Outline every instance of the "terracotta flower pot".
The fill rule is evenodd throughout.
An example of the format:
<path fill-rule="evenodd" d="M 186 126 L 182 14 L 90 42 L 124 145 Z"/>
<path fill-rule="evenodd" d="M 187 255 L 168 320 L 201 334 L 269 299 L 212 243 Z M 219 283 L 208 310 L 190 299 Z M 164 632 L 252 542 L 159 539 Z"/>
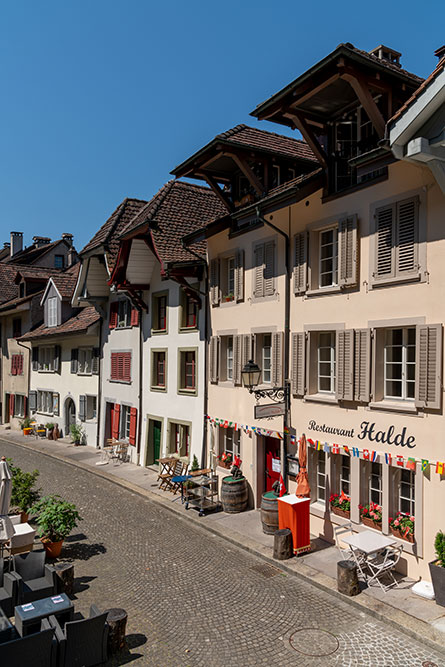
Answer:
<path fill-rule="evenodd" d="M 29 517 L 29 513 L 24 511 L 21 511 L 20 513 L 20 517 L 21 523 L 24 523 L 28 522 Z"/>
<path fill-rule="evenodd" d="M 227 463 L 229 462 L 222 461 L 218 461 L 218 466 L 226 469 L 230 469 L 232 467 L 233 463 L 234 462 Z"/>
<path fill-rule="evenodd" d="M 399 529 L 390 526 L 390 530 L 392 534 L 393 535 L 398 538 L 406 541 L 412 543 L 414 543 L 414 535 L 413 533 L 409 533 L 405 536 L 403 532 Z"/>
<path fill-rule="evenodd" d="M 382 529 L 382 524 L 381 522 L 377 522 L 370 518 L 362 515 L 361 517 L 361 521 L 364 525 L 377 530 L 381 531 Z"/>
<path fill-rule="evenodd" d="M 63 540 L 56 542 L 51 542 L 43 538 L 41 539 L 48 558 L 55 558 L 59 557 L 62 549 Z"/>
<path fill-rule="evenodd" d="M 331 511 L 335 514 L 344 518 L 350 518 L 350 510 L 344 510 L 337 506 L 331 506 Z"/>

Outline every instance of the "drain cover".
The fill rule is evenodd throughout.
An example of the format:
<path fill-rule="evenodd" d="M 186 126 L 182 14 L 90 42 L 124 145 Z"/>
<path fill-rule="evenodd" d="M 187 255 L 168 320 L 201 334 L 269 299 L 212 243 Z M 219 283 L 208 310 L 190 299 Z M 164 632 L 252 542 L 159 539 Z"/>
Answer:
<path fill-rule="evenodd" d="M 258 564 L 250 567 L 250 569 L 261 574 L 266 578 L 270 578 L 279 574 L 282 574 L 282 571 L 279 569 L 267 564 Z"/>
<path fill-rule="evenodd" d="M 331 655 L 339 648 L 339 643 L 336 637 L 331 633 L 324 630 L 307 628 L 299 630 L 293 633 L 289 640 L 293 649 L 304 655 L 315 657 Z"/>

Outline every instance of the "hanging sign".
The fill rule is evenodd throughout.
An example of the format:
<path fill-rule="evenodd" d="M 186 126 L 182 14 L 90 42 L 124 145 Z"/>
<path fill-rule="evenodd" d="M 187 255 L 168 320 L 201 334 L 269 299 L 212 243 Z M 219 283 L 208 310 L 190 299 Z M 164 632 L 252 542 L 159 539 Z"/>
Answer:
<path fill-rule="evenodd" d="M 257 405 L 254 406 L 254 418 L 257 419 L 267 418 L 281 416 L 285 415 L 285 403 L 284 402 L 280 403 L 276 403 Z"/>

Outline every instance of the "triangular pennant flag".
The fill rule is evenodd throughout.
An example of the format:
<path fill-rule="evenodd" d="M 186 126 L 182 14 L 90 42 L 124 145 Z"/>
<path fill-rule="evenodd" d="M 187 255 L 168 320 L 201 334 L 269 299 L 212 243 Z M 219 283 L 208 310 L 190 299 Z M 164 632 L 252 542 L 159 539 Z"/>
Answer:
<path fill-rule="evenodd" d="M 421 470 L 424 471 L 429 467 L 429 460 L 423 459 L 421 461 Z"/>
<path fill-rule="evenodd" d="M 349 446 L 344 445 L 343 448 L 346 454 L 349 454 L 350 450 L 349 451 Z"/>
<path fill-rule="evenodd" d="M 410 470 L 415 470 L 416 468 L 416 459 L 411 457 L 409 457 L 407 462 L 406 464 L 406 468 Z"/>
<path fill-rule="evenodd" d="M 364 449 L 363 452 L 363 459 L 365 460 L 369 460 L 370 456 L 369 450 L 368 449 Z"/>
<path fill-rule="evenodd" d="M 402 467 L 404 467 L 404 460 L 403 456 L 397 454 L 396 459 L 397 466 Z"/>

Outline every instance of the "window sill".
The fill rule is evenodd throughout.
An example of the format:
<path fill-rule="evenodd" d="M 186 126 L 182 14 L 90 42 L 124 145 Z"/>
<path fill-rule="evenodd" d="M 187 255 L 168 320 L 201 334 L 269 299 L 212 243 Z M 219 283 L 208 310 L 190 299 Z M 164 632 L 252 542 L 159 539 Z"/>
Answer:
<path fill-rule="evenodd" d="M 320 518 L 326 518 L 326 515 L 328 511 L 324 502 L 322 501 L 316 501 L 310 504 L 310 514 L 311 514 Z"/>
<path fill-rule="evenodd" d="M 275 291 L 273 295 L 262 296 L 258 296 L 252 295 L 251 300 L 250 298 L 251 303 L 261 303 L 266 302 L 275 301 L 279 299 L 279 293 Z"/>
<path fill-rule="evenodd" d="M 39 369 L 38 372 L 41 373 L 54 373 L 57 371 L 49 369 L 47 370 L 43 369 Z"/>
<path fill-rule="evenodd" d="M 188 332 L 195 333 L 199 331 L 199 330 L 197 326 L 193 326 L 188 327 L 184 326 L 179 328 L 179 333 L 190 333 Z"/>
<path fill-rule="evenodd" d="M 127 325 L 119 326 L 118 324 L 115 328 L 115 330 L 127 330 L 133 328 L 131 325 Z"/>
<path fill-rule="evenodd" d="M 382 280 L 371 279 L 370 286 L 371 289 L 375 289 L 381 287 L 397 285 L 409 284 L 415 282 L 422 282 L 422 277 L 420 273 L 414 275 L 401 277 L 401 276 L 394 277 L 381 279 Z"/>
<path fill-rule="evenodd" d="M 109 381 L 111 383 L 116 383 L 129 385 L 133 383 L 132 382 L 131 380 L 122 380 L 110 378 Z"/>
<path fill-rule="evenodd" d="M 192 396 L 196 396 L 197 394 L 197 389 L 193 389 L 179 388 L 178 390 L 178 394 Z"/>
<path fill-rule="evenodd" d="M 314 296 L 322 296 L 330 294 L 337 294 L 342 292 L 342 288 L 340 286 L 336 285 L 328 287 L 307 290 L 305 294 L 309 297 Z"/>
<path fill-rule="evenodd" d="M 419 414 L 419 410 L 413 403 L 409 402 L 404 403 L 402 402 L 397 402 L 386 400 L 381 400 L 383 401 L 371 402 L 367 406 L 371 409 L 376 409 L 378 410 L 395 412 L 406 413 L 417 415 Z"/>
<path fill-rule="evenodd" d="M 337 405 L 339 404 L 339 400 L 333 396 L 326 394 L 326 395 L 319 393 L 314 394 L 306 394 L 303 399 L 308 402 L 316 402 L 327 403 Z"/>
<path fill-rule="evenodd" d="M 87 373 L 77 373 L 78 376 L 86 377 L 87 376 L 91 376 L 94 374 L 91 372 Z"/>
<path fill-rule="evenodd" d="M 233 380 L 219 380 L 218 383 L 219 386 L 224 387 L 228 387 L 233 388 L 235 385 Z"/>
<path fill-rule="evenodd" d="M 163 393 L 167 392 L 167 387 L 165 386 L 151 386 L 150 389 L 150 391 L 159 392 Z"/>
<path fill-rule="evenodd" d="M 164 335 L 168 334 L 168 330 L 166 329 L 159 330 L 157 329 L 152 329 L 151 332 L 152 335 Z"/>

